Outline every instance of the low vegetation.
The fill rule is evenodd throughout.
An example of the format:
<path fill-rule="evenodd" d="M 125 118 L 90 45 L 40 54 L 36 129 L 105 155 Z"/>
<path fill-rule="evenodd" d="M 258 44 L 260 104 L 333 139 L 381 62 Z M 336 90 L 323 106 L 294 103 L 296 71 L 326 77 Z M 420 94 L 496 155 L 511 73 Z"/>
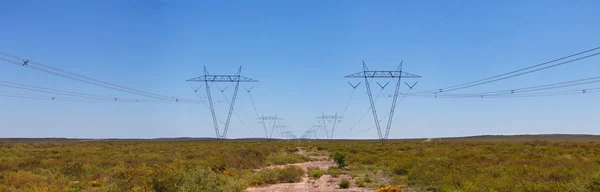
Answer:
<path fill-rule="evenodd" d="M 284 151 L 288 148 L 296 146 L 277 143 L 258 144 L 254 142 L 234 143 L 220 143 L 212 141 L 100 141 L 81 142 L 69 141 L 67 142 L 0 142 L 0 191 L 164 191 L 168 192 L 175 191 L 243 191 L 249 186 L 275 183 L 298 182 L 305 172 L 297 167 L 286 167 L 282 169 L 267 169 L 256 172 L 252 170 L 272 164 L 286 164 L 290 162 L 301 162 L 308 159 Z"/>
<path fill-rule="evenodd" d="M 55 141 L 44 142 L 6 141 L 0 143 L 0 191 L 164 191 L 168 192 L 189 191 L 244 191 L 247 187 L 300 181 L 305 172 L 298 167 L 290 166 L 272 169 L 259 169 L 271 165 L 280 165 L 310 160 L 293 149 L 304 148 L 313 154 L 327 154 L 326 149 L 338 166 L 332 167 L 325 171 L 311 167 L 307 174 L 315 180 L 325 174 L 335 177 L 348 174 L 353 179 L 346 184 L 382 191 L 486 191 L 600 191 L 600 143 L 583 141 L 498 141 L 490 142 L 453 140 L 441 142 L 401 141 L 390 141 L 382 144 L 376 141 L 317 141 L 283 142 L 229 141 L 221 144 L 213 141 Z"/>
<path fill-rule="evenodd" d="M 402 192 L 402 190 L 400 189 L 389 186 L 385 187 L 383 187 L 377 190 L 376 192 Z"/>
<path fill-rule="evenodd" d="M 319 179 L 322 175 L 323 177 L 324 171 L 322 170 L 318 167 L 309 167 L 307 168 L 309 176 L 313 179 Z"/>
<path fill-rule="evenodd" d="M 310 161 L 310 158 L 307 157 L 299 154 L 293 153 L 287 153 L 279 152 L 277 153 L 273 153 L 269 155 L 266 157 L 266 161 L 267 165 L 283 165 L 297 163 L 303 162 Z"/>
<path fill-rule="evenodd" d="M 539 141 L 505 142 L 454 141 L 432 143 L 422 142 L 390 142 L 383 144 L 379 144 L 363 141 L 331 144 L 327 146 L 330 150 L 341 151 L 348 153 L 348 170 L 354 175 L 367 175 L 374 180 L 372 185 L 367 185 L 366 181 L 358 181 L 366 186 L 382 185 L 403 188 L 409 188 L 419 191 L 599 191 L 600 185 L 600 143 L 590 142 L 561 142 Z"/>
<path fill-rule="evenodd" d="M 286 166 L 285 168 L 279 169 L 280 168 L 266 169 L 262 170 L 252 176 L 251 175 L 252 180 L 256 183 L 263 184 L 269 184 L 288 183 L 292 183 L 299 182 L 304 174 L 302 168 L 295 166 Z"/>
<path fill-rule="evenodd" d="M 346 179 L 342 179 L 339 183 L 339 187 L 345 189 L 350 187 L 350 182 Z"/>
<path fill-rule="evenodd" d="M 347 164 L 346 162 L 347 154 L 343 152 L 337 151 L 332 154 L 331 153 L 331 157 L 338 166 L 339 168 L 343 168 L 348 165 Z"/>

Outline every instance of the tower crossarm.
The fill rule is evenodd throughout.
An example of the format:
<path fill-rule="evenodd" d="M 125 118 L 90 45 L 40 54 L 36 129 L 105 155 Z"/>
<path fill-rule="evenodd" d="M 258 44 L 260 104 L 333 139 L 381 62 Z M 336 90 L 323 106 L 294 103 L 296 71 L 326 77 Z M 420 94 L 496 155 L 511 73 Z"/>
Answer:
<path fill-rule="evenodd" d="M 316 117 L 318 119 L 343 119 L 343 117 L 335 115 L 324 115 Z"/>
<path fill-rule="evenodd" d="M 401 71 L 363 71 L 361 72 L 360 72 L 344 76 L 346 78 L 421 78 L 421 76 Z"/>
<path fill-rule="evenodd" d="M 193 82 L 258 82 L 258 81 L 247 77 L 236 75 L 204 75 L 206 76 L 202 76 L 186 80 L 186 81 Z"/>
<path fill-rule="evenodd" d="M 264 117 L 260 117 L 256 119 L 263 120 L 279 120 L 283 119 L 275 116 L 262 116 Z"/>

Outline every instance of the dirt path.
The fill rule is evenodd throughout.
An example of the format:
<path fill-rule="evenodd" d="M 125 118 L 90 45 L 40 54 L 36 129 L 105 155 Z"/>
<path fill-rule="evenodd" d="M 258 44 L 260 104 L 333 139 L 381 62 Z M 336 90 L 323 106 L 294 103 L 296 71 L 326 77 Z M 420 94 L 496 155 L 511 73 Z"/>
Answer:
<path fill-rule="evenodd" d="M 271 185 L 260 187 L 254 187 L 246 189 L 249 192 L 307 192 L 305 191 L 314 192 L 345 191 L 358 192 L 369 191 L 373 191 L 372 189 L 351 187 L 347 189 L 342 189 L 337 185 L 342 179 L 346 179 L 350 181 L 351 185 L 355 182 L 347 175 L 341 175 L 338 177 L 333 177 L 330 175 L 324 175 L 319 178 L 315 180 L 309 178 L 307 172 L 302 178 L 302 180 L 298 183 L 284 183 Z M 306 172 L 307 170 L 308 167 L 318 167 L 322 170 L 326 171 L 331 167 L 335 166 L 335 164 L 332 160 L 328 160 L 327 156 L 308 156 L 309 158 L 314 159 L 320 161 L 314 161 L 301 163 L 287 164 L 300 167 Z M 283 168 L 288 165 L 276 165 L 277 166 L 270 166 L 262 169 L 279 168 Z M 301 150 L 298 154 L 306 155 L 306 153 Z"/>

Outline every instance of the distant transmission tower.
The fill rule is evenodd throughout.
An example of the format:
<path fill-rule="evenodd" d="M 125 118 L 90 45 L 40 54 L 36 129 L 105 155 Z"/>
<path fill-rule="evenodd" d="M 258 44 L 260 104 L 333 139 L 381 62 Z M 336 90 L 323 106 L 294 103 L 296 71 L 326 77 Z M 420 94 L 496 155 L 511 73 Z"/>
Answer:
<path fill-rule="evenodd" d="M 314 139 L 318 139 L 318 134 L 320 130 L 324 129 L 324 126 L 322 125 L 314 125 L 310 126 L 311 130 L 309 131 L 312 133 L 311 138 Z"/>
<path fill-rule="evenodd" d="M 221 143 L 226 137 L 227 133 L 230 123 L 231 116 L 233 112 L 236 99 L 240 82 L 257 82 L 259 81 L 249 78 L 240 75 L 242 67 L 240 67 L 235 75 L 210 75 L 204 65 L 204 76 L 193 78 L 186 81 L 191 82 L 204 82 L 205 84 L 208 99 L 213 121 L 214 126 L 217 138 L 221 139 Z M 211 83 L 221 83 L 223 82 L 235 83 L 234 93 L 230 105 L 228 115 L 226 120 L 224 129 L 222 135 L 220 132 L 215 111 L 211 93 L 210 88 Z M 220 92 L 225 90 L 220 88 Z"/>
<path fill-rule="evenodd" d="M 379 140 L 386 140 L 388 137 L 392 122 L 393 116 L 395 109 L 402 78 L 421 78 L 420 76 L 408 73 L 402 71 L 402 61 L 396 71 L 370 71 L 363 60 L 363 71 L 345 76 L 345 78 L 364 78 L 368 96 L 369 98 L 370 104 L 378 133 Z M 370 85 L 369 79 L 373 79 L 376 78 L 397 78 L 396 86 L 389 115 L 389 117 L 385 133 L 382 133 L 378 118 L 376 109 L 371 90 Z M 383 86 L 379 84 L 382 88 L 386 86 Z"/>
<path fill-rule="evenodd" d="M 323 128 L 325 129 L 327 136 L 327 138 L 331 139 L 333 136 L 337 123 L 339 123 L 342 121 L 343 117 L 337 115 L 337 113 L 334 115 L 327 115 L 323 114 L 320 116 L 316 117 L 318 121 L 323 123 Z M 328 133 L 327 127 L 327 123 L 332 123 L 332 125 L 331 134 Z"/>
<path fill-rule="evenodd" d="M 275 130 L 277 123 L 278 120 L 281 120 L 281 118 L 277 117 L 277 113 L 275 116 L 266 116 L 263 114 L 262 116 L 258 118 L 260 124 L 262 124 L 264 129 L 266 138 L 272 138 L 274 130 Z M 269 134 L 267 127 L 267 123 L 271 125 L 271 133 Z"/>
<path fill-rule="evenodd" d="M 283 124 L 278 124 L 274 126 L 277 130 L 279 134 L 279 137 L 283 139 L 285 139 L 286 135 L 284 134 L 286 134 L 286 130 L 287 126 Z"/>

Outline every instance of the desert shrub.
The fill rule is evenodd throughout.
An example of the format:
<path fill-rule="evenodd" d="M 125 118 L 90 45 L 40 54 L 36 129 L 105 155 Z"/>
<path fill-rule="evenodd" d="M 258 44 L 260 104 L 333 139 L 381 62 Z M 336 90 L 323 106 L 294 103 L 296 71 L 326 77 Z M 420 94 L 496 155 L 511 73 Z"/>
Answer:
<path fill-rule="evenodd" d="M 28 159 L 23 160 L 25 161 L 21 161 L 18 165 L 19 168 L 22 169 L 32 169 L 40 165 L 41 163 L 41 161 L 39 159 L 35 158 L 30 158 Z"/>
<path fill-rule="evenodd" d="M 318 179 L 324 174 L 323 170 L 322 170 L 318 167 L 308 167 L 307 169 L 310 177 L 314 179 Z"/>
<path fill-rule="evenodd" d="M 365 182 L 362 180 L 359 179 L 355 181 L 356 186 L 359 187 L 365 187 Z"/>
<path fill-rule="evenodd" d="M 81 184 L 77 182 L 76 183 L 72 183 L 69 187 L 68 192 L 80 192 L 82 189 Z"/>
<path fill-rule="evenodd" d="M 243 191 L 247 186 L 264 184 L 263 171 L 255 172 L 251 170 L 276 162 L 284 163 L 300 161 L 285 158 L 307 160 L 303 157 L 288 156 L 280 157 L 275 156 L 295 154 L 286 152 L 287 142 L 268 142 L 240 141 L 220 143 L 215 141 L 106 141 L 84 142 L 0 142 L 0 191 L 155 191 L 159 190 L 168 191 L 175 189 L 179 191 Z M 600 191 L 600 142 L 530 142 L 516 141 L 486 142 L 457 140 L 434 143 L 391 140 L 383 144 L 373 141 L 314 141 L 307 145 L 317 148 L 349 152 L 344 164 L 353 164 L 342 169 L 336 166 L 325 172 L 334 176 L 348 172 L 357 180 L 352 185 L 364 183 L 365 187 L 392 186 L 407 186 L 416 190 L 445 191 Z M 284 179 L 280 170 L 271 173 L 272 183 L 277 183 Z M 327 155 L 328 151 L 316 151 L 315 155 Z M 174 171 L 164 171 L 168 168 Z"/>
<path fill-rule="evenodd" d="M 240 163 L 238 167 L 235 168 L 239 168 L 244 169 L 253 168 L 258 168 L 264 165 L 265 163 L 265 156 L 266 156 L 264 152 L 258 149 L 252 148 L 246 148 L 242 149 L 238 152 L 239 156 Z"/>
<path fill-rule="evenodd" d="M 0 182 L 0 186 L 4 185 L 16 187 L 14 188 L 21 188 L 25 187 L 29 185 L 40 185 L 47 182 L 49 178 L 39 175 L 28 172 L 24 172 L 20 171 L 18 172 L 10 172 L 2 174 Z"/>
<path fill-rule="evenodd" d="M 260 186 L 265 184 L 265 182 L 260 180 L 251 180 L 250 182 L 250 186 Z"/>
<path fill-rule="evenodd" d="M 297 152 L 300 150 L 296 147 L 286 147 L 285 150 L 287 153 L 292 153 Z"/>
<path fill-rule="evenodd" d="M 231 178 L 224 175 L 201 169 L 197 169 L 192 172 L 183 174 L 181 178 L 180 187 L 181 191 L 198 192 L 208 191 L 215 192 L 220 192 L 241 191 L 245 190 L 246 186 L 242 181 Z"/>
<path fill-rule="evenodd" d="M 406 169 L 402 167 L 395 167 L 392 171 L 393 173 L 397 175 L 401 175 L 403 176 L 407 175 L 409 171 Z"/>
<path fill-rule="evenodd" d="M 182 185 L 184 181 L 181 172 L 179 172 L 170 168 L 166 167 L 156 169 L 153 173 L 153 174 L 151 182 L 151 188 L 155 191 L 168 192 L 172 192 L 179 191 L 179 186 L 181 186 Z"/>
<path fill-rule="evenodd" d="M 304 170 L 301 168 L 297 166 L 287 166 L 283 169 L 282 169 L 278 178 L 281 183 L 290 183 L 299 182 L 304 174 Z"/>
<path fill-rule="evenodd" d="M 293 153 L 292 154 L 280 153 L 273 153 L 266 157 L 266 161 L 268 165 L 281 165 L 297 163 L 309 161 L 311 160 L 309 158 L 302 155 L 297 154 Z"/>
<path fill-rule="evenodd" d="M 337 151 L 331 155 L 334 161 L 338 166 L 339 168 L 343 168 L 348 165 L 346 164 L 347 154 L 343 152 Z"/>
<path fill-rule="evenodd" d="M 299 182 L 304 174 L 304 170 L 301 168 L 297 166 L 286 166 L 285 168 L 281 169 L 278 168 L 261 170 L 259 173 L 259 177 L 261 181 L 268 184 L 287 183 L 292 183 Z"/>
<path fill-rule="evenodd" d="M 346 179 L 342 179 L 339 183 L 339 185 L 338 183 L 339 187 L 345 189 L 350 187 L 350 182 Z"/>
<path fill-rule="evenodd" d="M 139 166 L 141 167 L 136 167 L 124 168 L 120 167 L 112 169 L 111 172 L 113 172 L 111 176 L 110 181 L 116 189 L 128 190 L 132 190 L 135 186 L 148 186 L 148 184 L 152 182 L 152 168 L 145 166 Z"/>
<path fill-rule="evenodd" d="M 327 173 L 333 177 L 339 177 L 342 173 L 340 169 L 339 168 L 331 167 L 330 167 L 327 172 Z"/>
<path fill-rule="evenodd" d="M 596 173 L 591 176 L 588 182 L 585 187 L 587 191 L 600 191 L 600 173 Z"/>
<path fill-rule="evenodd" d="M 400 189 L 389 186 L 385 187 L 383 187 L 378 189 L 376 192 L 402 192 L 402 190 Z"/>
<path fill-rule="evenodd" d="M 85 172 L 83 164 L 81 162 L 77 162 L 66 166 L 61 170 L 64 175 L 66 175 L 76 177 L 80 177 Z"/>
<path fill-rule="evenodd" d="M 224 163 L 219 163 L 219 164 L 212 166 L 210 169 L 215 172 L 220 173 L 224 172 L 227 168 L 227 165 Z"/>

